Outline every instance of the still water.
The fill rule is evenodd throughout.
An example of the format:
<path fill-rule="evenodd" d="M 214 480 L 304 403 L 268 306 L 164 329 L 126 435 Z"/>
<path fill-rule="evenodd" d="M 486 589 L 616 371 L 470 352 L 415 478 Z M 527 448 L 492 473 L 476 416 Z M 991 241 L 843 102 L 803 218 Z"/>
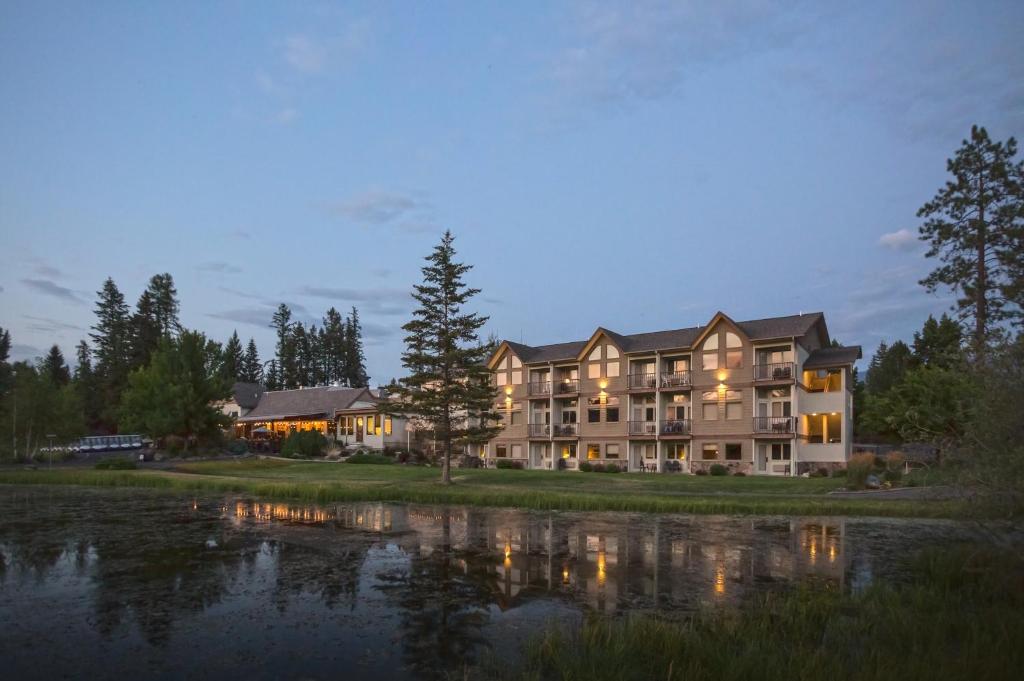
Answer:
<path fill-rule="evenodd" d="M 951 522 L 870 519 L 558 513 L 456 507 L 361 504 L 313 505 L 259 502 L 240 496 L 182 496 L 168 493 L 66 488 L 0 487 L 0 651 L 4 679 L 83 678 L 432 679 L 488 656 L 504 660 L 551 621 L 577 622 L 584 613 L 654 612 L 678 618 L 702 608 L 745 607 L 763 593 L 811 580 L 855 592 L 876 580 L 900 580 L 905 557 L 919 548 L 968 537 L 969 527 Z"/>

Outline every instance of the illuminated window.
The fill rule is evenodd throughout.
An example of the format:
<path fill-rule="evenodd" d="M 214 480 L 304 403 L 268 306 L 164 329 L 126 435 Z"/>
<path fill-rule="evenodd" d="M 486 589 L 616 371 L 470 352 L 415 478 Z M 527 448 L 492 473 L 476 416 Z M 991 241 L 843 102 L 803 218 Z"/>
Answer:
<path fill-rule="evenodd" d="M 560 456 L 564 459 L 573 459 L 577 458 L 577 445 L 574 443 L 566 443 L 561 446 Z"/>
<path fill-rule="evenodd" d="M 678 460 L 682 461 L 686 460 L 686 443 L 672 443 L 667 446 L 666 454 L 666 458 L 672 460 Z"/>
<path fill-rule="evenodd" d="M 512 458 L 522 458 L 522 445 L 518 444 L 513 444 L 511 447 L 511 452 Z"/>
<path fill-rule="evenodd" d="M 738 335 L 734 333 L 730 332 L 726 332 L 726 349 L 740 348 L 742 347 L 742 343 Z"/>
<path fill-rule="evenodd" d="M 597 344 L 589 354 L 587 358 L 591 361 L 596 361 L 602 359 L 602 346 Z"/>
<path fill-rule="evenodd" d="M 608 345 L 606 352 L 606 359 L 617 359 L 620 355 L 618 350 L 614 346 Z"/>
<path fill-rule="evenodd" d="M 600 459 L 600 444 L 588 444 L 587 449 L 587 460 Z"/>
<path fill-rule="evenodd" d="M 702 460 L 717 460 L 719 457 L 719 445 L 716 443 L 705 443 L 702 448 Z"/>
<path fill-rule="evenodd" d="M 513 355 L 511 358 L 511 368 L 518 369 L 522 367 L 521 360 L 517 357 Z"/>
<path fill-rule="evenodd" d="M 384 416 L 384 431 L 385 435 L 392 435 L 393 430 L 392 417 L 390 416 Z"/>
<path fill-rule="evenodd" d="M 500 387 L 507 385 L 507 374 L 504 372 L 498 372 L 495 376 L 496 385 Z"/>
<path fill-rule="evenodd" d="M 617 377 L 620 375 L 620 365 L 618 361 L 614 362 L 608 362 L 606 366 L 606 374 L 608 378 Z"/>
<path fill-rule="evenodd" d="M 523 380 L 522 371 L 520 370 L 513 370 L 511 373 L 511 385 L 521 385 Z"/>
<path fill-rule="evenodd" d="M 367 416 L 366 419 L 367 429 L 367 433 L 375 433 L 375 416 Z"/>
<path fill-rule="evenodd" d="M 731 460 L 738 461 L 742 459 L 742 445 L 739 443 L 727 443 L 725 446 L 725 460 Z"/>
<path fill-rule="evenodd" d="M 600 363 L 590 363 L 587 368 L 588 374 L 588 379 L 597 379 L 601 377 L 601 367 Z"/>

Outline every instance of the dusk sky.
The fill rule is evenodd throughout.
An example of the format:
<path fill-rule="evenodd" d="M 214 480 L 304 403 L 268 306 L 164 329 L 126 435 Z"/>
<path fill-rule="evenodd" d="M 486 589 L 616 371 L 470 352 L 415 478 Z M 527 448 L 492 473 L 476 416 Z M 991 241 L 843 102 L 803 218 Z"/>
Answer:
<path fill-rule="evenodd" d="M 0 10 L 0 326 L 11 330 L 16 360 L 39 355 L 56 341 L 68 357 L 93 322 L 95 291 L 112 275 L 133 307 L 150 274 L 168 271 L 178 283 L 183 323 L 225 341 L 232 331 L 257 340 L 264 360 L 273 352 L 272 310 L 286 301 L 303 321 L 318 320 L 327 308 L 359 306 L 364 322 L 368 370 L 375 385 L 401 374 L 402 331 L 422 260 L 448 227 L 462 259 L 475 266 L 467 281 L 483 289 L 477 308 L 492 317 L 486 331 L 530 345 L 584 339 L 599 325 L 624 333 L 699 325 L 720 309 L 737 320 L 823 310 L 832 335 L 871 354 L 881 339 L 909 338 L 927 315 L 949 308 L 949 295 L 929 296 L 916 282 L 932 267 L 916 237 L 916 211 L 946 180 L 945 163 L 976 122 L 997 139 L 1024 135 L 1024 2 L 787 3 L 763 2 L 480 3 L 3 2 Z"/>

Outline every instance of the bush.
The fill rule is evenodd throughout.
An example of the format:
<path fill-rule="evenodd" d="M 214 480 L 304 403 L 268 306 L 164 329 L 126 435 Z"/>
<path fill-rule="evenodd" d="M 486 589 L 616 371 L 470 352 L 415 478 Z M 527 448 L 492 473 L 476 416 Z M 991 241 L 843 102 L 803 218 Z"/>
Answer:
<path fill-rule="evenodd" d="M 887 455 L 885 462 L 885 467 L 887 471 L 891 471 L 902 472 L 906 458 L 902 452 L 898 451 L 893 451 Z"/>
<path fill-rule="evenodd" d="M 844 467 L 843 469 L 837 469 L 831 472 L 831 476 L 835 478 L 843 478 L 847 477 L 847 471 Z"/>
<path fill-rule="evenodd" d="M 592 467 L 593 472 L 603 473 L 605 472 L 605 468 L 604 464 L 598 463 L 597 464 L 593 464 Z"/>
<path fill-rule="evenodd" d="M 897 469 L 887 469 L 884 473 L 883 477 L 884 481 L 891 483 L 898 483 L 902 479 L 903 475 L 901 470 Z"/>
<path fill-rule="evenodd" d="M 185 438 L 175 435 L 169 435 L 163 438 L 163 447 L 169 454 L 177 454 L 183 451 L 185 447 Z"/>
<path fill-rule="evenodd" d="M 592 464 L 588 462 L 584 461 L 579 463 L 579 470 L 582 472 L 591 472 L 593 468 Z"/>
<path fill-rule="evenodd" d="M 137 465 L 134 460 L 112 458 L 99 461 L 94 466 L 95 469 L 102 470 L 132 470 L 137 469 Z"/>
<path fill-rule="evenodd" d="M 861 453 L 853 456 L 849 461 L 847 467 L 847 473 L 849 480 L 849 486 L 854 489 L 864 489 L 867 477 L 873 473 L 875 469 L 876 458 L 873 454 L 867 453 Z"/>
<path fill-rule="evenodd" d="M 475 469 L 483 467 L 483 462 L 481 458 L 477 456 L 467 455 L 462 455 L 458 460 L 458 467 L 461 468 Z M 399 458 L 401 461 L 401 456 L 405 453 L 400 453 Z"/>
<path fill-rule="evenodd" d="M 695 471 L 695 474 L 699 476 L 704 476 L 708 475 L 708 471 L 706 469 L 700 468 Z"/>
<path fill-rule="evenodd" d="M 496 468 L 500 469 L 517 470 L 523 469 L 523 462 L 518 460 L 498 459 L 496 463 Z"/>
<path fill-rule="evenodd" d="M 736 471 L 733 475 L 736 477 L 745 477 L 746 475 L 747 474 L 743 471 Z"/>
<path fill-rule="evenodd" d="M 248 442 L 243 439 L 235 439 L 228 442 L 226 446 L 227 451 L 234 455 L 243 455 L 249 453 Z"/>
<path fill-rule="evenodd" d="M 411 453 L 404 451 L 400 451 L 397 455 L 397 459 L 398 463 L 405 464 L 409 462 L 411 458 Z"/>
<path fill-rule="evenodd" d="M 710 468 L 710 475 L 715 476 L 728 476 L 728 468 L 721 464 L 712 464 Z"/>
<path fill-rule="evenodd" d="M 559 470 L 565 470 L 567 466 L 566 460 L 563 458 L 558 458 L 557 461 L 556 468 Z"/>
<path fill-rule="evenodd" d="M 359 452 L 349 457 L 346 461 L 347 463 L 364 464 L 394 464 L 395 460 L 393 458 L 383 455 L 364 452 Z"/>
<path fill-rule="evenodd" d="M 607 465 L 604 472 L 611 473 L 619 473 L 621 469 L 617 464 L 612 463 Z"/>
<path fill-rule="evenodd" d="M 322 456 L 327 444 L 326 438 L 320 433 L 316 431 L 297 431 L 287 436 L 281 448 L 281 456 L 289 458 L 309 458 Z"/>

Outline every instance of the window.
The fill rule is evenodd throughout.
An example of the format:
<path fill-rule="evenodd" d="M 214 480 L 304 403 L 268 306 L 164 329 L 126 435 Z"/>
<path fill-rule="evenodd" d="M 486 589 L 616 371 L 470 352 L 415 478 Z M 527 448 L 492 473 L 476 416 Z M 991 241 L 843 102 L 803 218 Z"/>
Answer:
<path fill-rule="evenodd" d="M 366 430 L 369 435 L 375 433 L 375 416 L 366 416 Z"/>
<path fill-rule="evenodd" d="M 608 362 L 606 366 L 606 376 L 610 378 L 614 377 L 618 377 L 620 374 L 620 365 L 617 361 L 615 362 Z"/>
<path fill-rule="evenodd" d="M 666 452 L 666 459 L 684 461 L 687 459 L 686 450 L 687 445 L 684 443 L 672 443 L 668 445 Z"/>
<path fill-rule="evenodd" d="M 726 332 L 726 349 L 742 348 L 742 344 L 741 340 L 738 335 L 732 332 Z"/>
<path fill-rule="evenodd" d="M 673 373 L 680 373 L 689 370 L 689 359 L 673 359 L 668 361 L 667 366 L 669 371 Z"/>
<path fill-rule="evenodd" d="M 807 417 L 807 436 L 809 444 L 842 444 L 842 416 L 837 413 L 827 413 L 825 414 L 813 414 Z"/>
<path fill-rule="evenodd" d="M 788 443 L 773 443 L 771 446 L 771 459 L 774 461 L 790 460 L 791 456 L 791 445 Z"/>
<path fill-rule="evenodd" d="M 587 444 L 587 460 L 600 459 L 600 444 Z"/>
<path fill-rule="evenodd" d="M 742 445 L 739 443 L 727 443 L 725 446 L 725 459 L 727 460 L 738 461 L 742 459 Z"/>
<path fill-rule="evenodd" d="M 496 444 L 495 447 L 495 456 L 498 458 L 507 458 L 507 446 L 503 444 Z"/>
<path fill-rule="evenodd" d="M 606 422 L 611 423 L 617 423 L 619 420 L 619 407 L 607 407 L 606 410 Z"/>
<path fill-rule="evenodd" d="M 393 429 L 392 416 L 384 416 L 384 434 L 389 436 L 392 435 Z"/>
<path fill-rule="evenodd" d="M 702 460 L 717 460 L 719 457 L 719 445 L 716 443 L 712 444 L 704 444 L 702 448 Z"/>
<path fill-rule="evenodd" d="M 511 447 L 511 452 L 512 458 L 522 458 L 522 445 L 518 444 L 513 444 Z"/>
<path fill-rule="evenodd" d="M 646 444 L 642 446 L 643 456 L 644 459 L 656 459 L 656 445 L 652 444 Z"/>
<path fill-rule="evenodd" d="M 825 416 L 825 433 L 826 441 L 831 444 L 838 444 L 842 443 L 842 423 L 841 416 L 837 413 L 833 413 Z"/>
<path fill-rule="evenodd" d="M 602 359 L 602 345 L 596 345 L 593 349 L 588 356 L 588 360 L 593 361 L 598 361 Z"/>
<path fill-rule="evenodd" d="M 600 423 L 600 408 L 590 408 L 587 410 L 588 416 L 588 423 Z"/>
<path fill-rule="evenodd" d="M 501 387 L 506 385 L 507 381 L 507 374 L 503 372 L 498 372 L 495 376 L 495 381 L 497 386 Z"/>
<path fill-rule="evenodd" d="M 841 389 L 842 383 L 842 369 L 822 369 L 818 370 L 803 371 L 804 383 L 808 392 L 837 392 Z"/>
<path fill-rule="evenodd" d="M 702 391 L 702 401 L 717 401 L 718 397 L 717 391 Z"/>
<path fill-rule="evenodd" d="M 514 369 L 519 369 L 522 367 L 522 363 L 520 359 L 513 355 L 511 358 L 511 367 Z"/>
<path fill-rule="evenodd" d="M 741 392 L 734 390 L 727 390 L 725 393 L 726 404 L 725 405 L 725 418 L 728 420 L 738 420 L 742 418 L 742 410 Z"/>
<path fill-rule="evenodd" d="M 511 373 L 511 385 L 521 385 L 523 377 L 521 370 L 513 370 Z"/>
<path fill-rule="evenodd" d="M 714 370 L 718 368 L 718 349 L 719 345 L 718 334 L 713 334 L 703 343 L 702 362 L 702 369 L 706 371 L 710 370 Z"/>
<path fill-rule="evenodd" d="M 576 443 L 566 443 L 561 446 L 560 456 L 564 459 L 573 459 L 577 458 L 577 447 Z"/>
<path fill-rule="evenodd" d="M 590 363 L 587 368 L 588 374 L 588 379 L 595 379 L 600 378 L 601 374 L 601 367 L 600 363 Z"/>
<path fill-rule="evenodd" d="M 606 458 L 613 459 L 619 458 L 619 444 L 607 444 L 605 448 L 605 452 Z"/>
<path fill-rule="evenodd" d="M 731 369 L 737 369 L 743 367 L 743 353 L 741 349 L 735 350 L 726 350 L 726 368 Z"/>
<path fill-rule="evenodd" d="M 522 415 L 520 411 L 510 411 L 510 425 L 520 425 L 522 422 Z"/>
<path fill-rule="evenodd" d="M 704 420 L 718 420 L 718 395 L 716 391 L 704 391 L 702 394 L 702 399 L 703 401 L 701 413 Z"/>

